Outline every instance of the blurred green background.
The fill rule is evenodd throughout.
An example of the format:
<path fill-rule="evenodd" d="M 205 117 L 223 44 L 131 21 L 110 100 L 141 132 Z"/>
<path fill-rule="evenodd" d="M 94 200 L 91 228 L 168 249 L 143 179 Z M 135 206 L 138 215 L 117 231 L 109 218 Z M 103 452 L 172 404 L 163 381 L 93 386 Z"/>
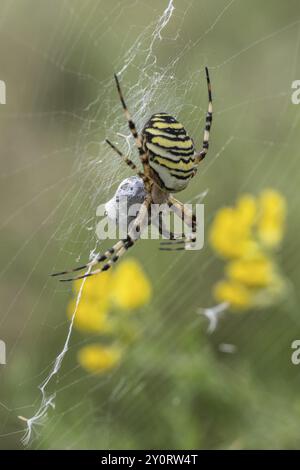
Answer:
<path fill-rule="evenodd" d="M 7 344 L 7 365 L 0 365 L 0 448 L 20 448 L 25 425 L 17 416 L 31 417 L 39 407 L 41 396 L 38 388 L 49 372 L 66 339 L 69 322 L 66 316 L 66 307 L 71 295 L 71 287 L 48 277 L 49 272 L 84 262 L 95 245 L 96 207 L 111 198 L 117 186 L 131 172 L 102 144 L 106 135 L 126 150 L 126 141 L 116 133 L 129 135 L 112 79 L 114 71 L 120 72 L 124 93 L 139 130 L 153 111 L 166 111 L 178 116 L 200 147 L 207 101 L 204 66 L 210 67 L 214 101 L 214 119 L 209 154 L 189 188 L 177 196 L 184 202 L 209 189 L 205 201 L 205 233 L 219 207 L 232 204 L 244 192 L 257 193 L 265 187 L 275 188 L 285 196 L 288 206 L 287 231 L 279 258 L 280 266 L 290 285 L 289 294 L 284 302 L 269 309 L 226 314 L 213 335 L 207 335 L 207 320 L 196 312 L 198 308 L 213 306 L 212 287 L 222 275 L 223 268 L 206 241 L 204 249 L 196 252 L 161 253 L 155 241 L 140 241 L 131 254 L 140 261 L 151 281 L 154 293 L 151 303 L 138 312 L 141 336 L 130 348 L 120 367 L 105 376 L 89 376 L 76 362 L 77 350 L 84 344 L 98 340 L 74 331 L 61 369 L 48 388 L 56 391 L 55 410 L 49 410 L 48 421 L 40 428 L 30 447 L 45 449 L 134 448 L 199 448 L 203 449 L 300 448 L 300 367 L 291 363 L 291 342 L 300 338 L 299 304 L 297 286 L 300 280 L 299 261 L 299 107 L 291 104 L 291 82 L 300 78 L 300 9 L 298 0 L 235 1 L 213 0 L 136 1 L 94 0 L 1 0 L 0 31 L 0 79 L 6 82 L 8 104 L 0 106 L 1 176 L 1 298 L 0 337 Z M 235 344 L 235 354 L 221 353 L 219 347 L 223 343 Z M 132 157 L 138 161 L 133 148 Z"/>

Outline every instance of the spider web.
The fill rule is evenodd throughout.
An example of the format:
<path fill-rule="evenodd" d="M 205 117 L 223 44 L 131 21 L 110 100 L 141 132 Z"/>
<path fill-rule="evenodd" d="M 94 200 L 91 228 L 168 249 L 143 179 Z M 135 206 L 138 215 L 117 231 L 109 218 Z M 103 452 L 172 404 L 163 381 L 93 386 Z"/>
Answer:
<path fill-rule="evenodd" d="M 35 448 L 135 447 L 138 441 L 125 438 L 116 445 L 117 416 L 129 421 L 136 434 L 146 425 L 135 411 L 136 402 L 147 383 L 149 397 L 155 395 L 155 389 L 146 380 L 160 372 L 160 360 L 168 371 L 169 360 L 154 355 L 155 348 L 177 361 L 189 361 L 189 355 L 184 353 L 180 332 L 183 327 L 197 340 L 203 351 L 212 350 L 232 379 L 232 394 L 247 377 L 228 363 L 228 353 L 260 363 L 261 374 L 275 361 L 282 372 L 289 367 L 290 340 L 299 324 L 294 286 L 298 262 L 297 237 L 289 233 L 281 258 L 281 266 L 291 284 L 288 302 L 275 311 L 234 318 L 225 314 L 214 335 L 206 337 L 207 321 L 198 314 L 200 308 L 212 306 L 211 286 L 221 277 L 222 268 L 206 243 L 201 252 L 162 254 L 154 242 L 140 241 L 132 255 L 138 258 L 152 279 L 155 295 L 152 308 L 159 313 L 150 319 L 145 307 L 145 337 L 139 347 L 146 367 L 119 369 L 96 380 L 86 375 L 75 362 L 75 352 L 91 339 L 74 332 L 73 323 L 84 285 L 83 281 L 71 322 L 66 320 L 65 309 L 72 288 L 48 277 L 48 273 L 81 263 L 102 250 L 104 243 L 98 241 L 95 232 L 97 206 L 111 198 L 119 183 L 132 173 L 104 143 L 106 137 L 114 142 L 138 164 L 138 158 L 115 89 L 113 73 L 118 73 L 127 103 L 139 130 L 153 112 L 167 111 L 177 116 L 194 138 L 197 148 L 201 147 L 207 100 L 204 66 L 209 66 L 213 91 L 214 118 L 209 155 L 189 188 L 178 197 L 184 202 L 198 200 L 207 191 L 205 202 L 206 229 L 219 206 L 233 203 L 241 192 L 257 192 L 268 185 L 282 191 L 288 201 L 289 218 L 296 233 L 298 225 L 297 132 L 300 111 L 290 103 L 291 82 L 299 77 L 300 11 L 296 1 L 284 8 L 277 2 L 208 0 L 122 1 L 107 2 L 102 0 L 39 2 L 6 0 L 4 4 L 0 32 L 10 53 L 3 65 L 7 90 L 7 105 L 0 107 L 4 149 L 1 182 L 4 205 L 0 229 L 3 239 L 1 337 L 7 344 L 7 366 L 1 366 L 1 447 L 18 447 L 21 440 Z M 170 406 L 178 414 L 184 395 L 184 386 L 169 398 Z M 174 440 L 163 440 L 161 447 L 198 445 L 179 437 Z M 265 424 L 270 422 L 272 412 L 269 406 L 262 414 Z M 168 376 L 156 379 L 161 394 Z M 225 439 L 220 437 L 210 445 L 222 446 Z M 145 255 L 145 243 L 150 243 L 151 257 Z M 36 18 L 26 15 L 34 6 Z M 290 383 L 297 384 L 297 376 L 294 372 Z M 94 429 L 100 429 L 100 435 L 92 438 Z M 268 327 L 275 317 L 277 326 Z M 261 411 L 258 401 L 251 404 Z M 273 397 L 274 408 L 280 398 Z M 253 348 L 253 336 L 259 347 Z M 94 396 L 103 397 L 95 404 Z M 177 342 L 182 355 L 176 353 Z"/>

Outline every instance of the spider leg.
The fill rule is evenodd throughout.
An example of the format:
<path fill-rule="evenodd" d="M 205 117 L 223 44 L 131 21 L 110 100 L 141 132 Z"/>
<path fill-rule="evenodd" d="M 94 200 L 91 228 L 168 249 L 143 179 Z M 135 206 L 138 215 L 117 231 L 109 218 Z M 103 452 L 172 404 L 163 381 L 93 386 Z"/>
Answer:
<path fill-rule="evenodd" d="M 133 161 L 126 156 L 113 144 L 107 139 L 105 139 L 106 143 L 119 155 L 132 170 L 134 170 L 138 171 L 137 166 L 135 165 Z"/>
<path fill-rule="evenodd" d="M 119 96 L 123 107 L 130 131 L 133 136 L 135 140 L 136 145 L 138 149 L 141 161 L 144 165 L 148 160 L 148 156 L 143 147 L 142 141 L 137 131 L 135 124 L 132 119 L 124 99 L 123 95 L 118 78 L 116 74 L 114 74 L 114 76 L 116 83 Z"/>
<path fill-rule="evenodd" d="M 185 237 L 185 233 L 178 234 L 171 231 L 166 226 L 163 220 L 163 214 L 160 212 L 158 216 L 158 224 L 159 234 L 169 240 L 171 240 L 175 243 L 182 242 L 182 240 L 181 239 Z M 161 244 L 168 244 L 172 242 L 170 242 L 161 242 Z"/>
<path fill-rule="evenodd" d="M 167 203 L 173 212 L 185 222 L 188 226 L 192 228 L 192 232 L 196 232 L 196 218 L 195 216 L 186 206 L 171 195 L 169 195 Z"/>
<path fill-rule="evenodd" d="M 75 268 L 70 270 L 67 270 L 50 274 L 53 277 L 60 276 L 87 269 L 97 264 L 106 260 L 113 255 L 120 249 L 122 245 L 122 241 L 118 241 L 113 247 L 108 250 L 102 255 L 100 255 L 93 260 L 86 264 Z"/>
<path fill-rule="evenodd" d="M 106 271 L 118 260 L 120 256 L 126 252 L 128 248 L 132 245 L 130 240 L 122 240 L 122 245 L 117 249 L 115 249 L 114 254 L 107 262 L 105 265 L 100 268 L 85 274 L 78 276 L 77 276 L 70 278 L 60 279 L 60 282 L 69 282 L 71 281 L 83 279 L 102 272 Z M 115 244 L 113 248 L 116 246 Z"/>
<path fill-rule="evenodd" d="M 120 100 L 122 104 L 131 134 L 133 135 L 139 154 L 141 162 L 143 166 L 145 176 L 149 179 L 149 183 L 147 183 L 146 189 L 149 193 L 151 191 L 151 187 L 153 183 L 153 180 L 151 176 L 151 170 L 149 165 L 149 161 L 148 152 L 144 148 L 143 143 L 141 137 L 138 133 L 135 125 L 132 119 L 124 99 L 123 95 L 117 75 L 114 75 Z"/>
<path fill-rule="evenodd" d="M 144 173 L 140 171 L 139 172 L 137 167 L 132 160 L 131 160 L 126 156 L 113 144 L 107 139 L 105 139 L 107 144 L 119 155 L 132 170 L 136 170 L 137 175 L 144 181 L 146 189 L 152 181 L 152 179 L 144 174 Z"/>
<path fill-rule="evenodd" d="M 187 235 L 183 233 L 181 239 L 172 238 L 168 241 L 164 241 L 160 243 L 160 247 L 159 250 L 162 251 L 180 251 L 185 250 L 185 245 L 188 243 L 193 244 L 196 240 L 196 239 L 195 235 L 191 234 L 187 234 Z M 168 245 L 172 247 L 167 247 Z"/>
<path fill-rule="evenodd" d="M 140 238 L 140 235 L 145 224 L 151 202 L 150 194 L 145 200 L 141 206 L 137 215 L 133 222 L 126 239 L 121 240 L 105 253 L 110 253 L 110 257 L 106 263 L 100 268 L 85 274 L 78 276 L 70 278 L 64 279 L 60 279 L 60 282 L 69 282 L 74 280 L 83 279 L 102 272 L 106 271 L 111 268 L 112 265 L 118 261 L 120 257 L 124 255 L 129 248 L 133 246 L 136 241 Z"/>
<path fill-rule="evenodd" d="M 183 239 L 179 240 L 175 238 L 168 241 L 161 242 L 160 251 L 180 251 L 185 249 L 186 243 L 194 243 L 196 240 L 196 234 L 195 234 L 197 226 L 196 219 L 195 215 L 188 209 L 179 201 L 173 197 L 174 196 L 169 195 L 168 200 L 168 204 L 172 211 L 185 222 L 188 226 L 192 228 L 192 234 L 186 234 L 182 233 L 182 238 Z M 172 245 L 172 248 L 167 248 L 166 245 Z M 174 249 L 174 245 L 184 245 L 185 246 L 177 246 Z"/>
<path fill-rule="evenodd" d="M 204 132 L 202 150 L 195 155 L 195 162 L 197 166 L 200 162 L 200 161 L 204 159 L 208 151 L 209 146 L 209 142 L 210 132 L 212 121 L 212 96 L 210 79 L 208 69 L 209 68 L 205 67 L 206 76 L 208 92 L 208 110 L 206 115 L 206 119 Z"/>
<path fill-rule="evenodd" d="M 185 250 L 185 244 L 188 243 L 194 243 L 196 240 L 195 236 L 194 236 L 190 234 L 186 235 L 184 233 L 184 237 L 181 239 L 171 239 L 170 241 L 162 242 L 159 244 L 161 245 L 159 249 L 161 251 L 180 251 Z M 172 247 L 167 247 L 167 245 L 171 246 Z M 182 246 L 177 246 L 180 245 Z"/>

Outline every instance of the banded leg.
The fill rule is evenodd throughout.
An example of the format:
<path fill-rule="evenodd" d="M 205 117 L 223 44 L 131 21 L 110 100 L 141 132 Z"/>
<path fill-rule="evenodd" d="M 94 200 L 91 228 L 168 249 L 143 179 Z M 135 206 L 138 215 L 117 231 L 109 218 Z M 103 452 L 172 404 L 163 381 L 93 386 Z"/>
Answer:
<path fill-rule="evenodd" d="M 198 153 L 195 156 L 195 163 L 198 164 L 204 159 L 208 151 L 209 147 L 209 143 L 210 131 L 212 123 L 212 96 L 210 79 L 208 69 L 209 68 L 205 67 L 207 84 L 208 92 L 208 110 L 206 115 L 206 119 L 204 132 L 202 150 Z"/>
<path fill-rule="evenodd" d="M 197 228 L 197 224 L 195 215 L 189 210 L 179 201 L 170 195 L 167 202 L 172 211 L 188 225 L 192 230 L 192 234 L 181 234 L 183 235 L 181 240 L 176 240 L 176 239 L 164 242 L 161 242 L 161 245 L 173 245 L 190 243 L 194 243 L 196 240 L 196 235 L 195 233 Z M 159 248 L 163 251 L 171 251 L 171 248 Z M 186 249 L 184 247 L 173 249 L 176 251 Z"/>
<path fill-rule="evenodd" d="M 106 143 L 117 153 L 132 170 L 134 170 L 138 171 L 137 167 L 131 159 L 130 159 L 126 156 L 113 144 L 107 139 L 105 139 Z"/>
<path fill-rule="evenodd" d="M 151 198 L 149 195 L 141 206 L 137 216 L 132 223 L 132 227 L 130 229 L 126 239 L 122 240 L 118 242 L 109 250 L 103 255 L 110 254 L 104 259 L 108 261 L 100 268 L 85 274 L 65 279 L 60 279 L 61 282 L 68 282 L 92 276 L 108 270 L 111 266 L 117 262 L 119 258 L 125 254 L 128 249 L 133 246 L 135 242 L 139 239 L 143 227 L 148 216 L 149 209 L 151 202 Z M 91 262 L 94 264 L 88 263 L 85 267 L 75 268 L 76 271 L 84 268 L 92 266 L 98 262 L 104 261 L 102 256 L 100 261 Z M 62 273 L 57 273 L 54 275 L 64 274 L 68 272 Z"/>
<path fill-rule="evenodd" d="M 159 234 L 170 241 L 161 241 L 160 244 L 161 245 L 159 249 L 162 251 L 180 251 L 184 249 L 184 247 L 171 248 L 167 247 L 169 248 L 164 247 L 164 245 L 171 245 L 180 244 L 184 243 L 185 234 L 183 233 L 178 233 L 178 234 L 171 231 L 166 226 L 162 218 L 163 214 L 159 212 L 158 219 L 158 226 Z"/>
<path fill-rule="evenodd" d="M 107 139 L 105 139 L 106 143 L 120 156 L 131 169 L 136 171 L 137 175 L 144 181 L 145 187 L 149 192 L 151 188 L 152 180 L 149 176 L 146 176 L 143 172 L 139 171 L 137 167 L 131 159 L 130 159 L 126 156 L 113 144 Z"/>
<path fill-rule="evenodd" d="M 122 240 L 115 245 L 113 247 L 114 253 L 113 257 L 112 254 L 109 259 L 107 257 L 107 263 L 105 264 L 100 268 L 84 274 L 79 276 L 71 277 L 73 278 L 60 279 L 60 282 L 69 282 L 71 281 L 83 279 L 108 270 L 119 258 L 123 254 L 126 252 L 129 247 L 133 245 L 134 244 L 130 241 L 132 240 L 125 239 L 127 240 Z M 121 243 L 121 245 L 118 244 Z"/>
<path fill-rule="evenodd" d="M 113 255 L 122 247 L 123 243 L 121 240 L 120 241 L 116 243 L 113 247 L 108 250 L 102 255 L 97 256 L 95 259 L 84 265 L 77 267 L 73 269 L 63 271 L 50 274 L 52 277 L 61 276 L 69 274 L 93 267 L 93 266 L 106 260 Z"/>
<path fill-rule="evenodd" d="M 162 216 L 164 215 L 161 213 L 159 213 L 158 220 L 158 224 L 159 234 L 165 238 L 169 240 L 178 240 L 184 238 L 185 234 L 184 233 L 178 234 L 175 233 L 169 230 L 166 226 L 164 222 Z"/>
<path fill-rule="evenodd" d="M 119 96 L 123 107 L 130 131 L 132 134 L 135 140 L 136 145 L 138 149 L 141 161 L 143 164 L 147 162 L 148 158 L 146 153 L 143 148 L 142 141 L 138 133 L 135 125 L 132 119 L 126 104 L 123 96 L 118 78 L 116 74 L 114 76 L 116 83 Z"/>
<path fill-rule="evenodd" d="M 167 202 L 169 206 L 173 211 L 179 217 L 190 227 L 192 228 L 192 232 L 196 232 L 196 216 L 189 210 L 184 206 L 184 204 L 179 201 L 175 198 L 173 196 L 169 195 L 168 200 Z"/>

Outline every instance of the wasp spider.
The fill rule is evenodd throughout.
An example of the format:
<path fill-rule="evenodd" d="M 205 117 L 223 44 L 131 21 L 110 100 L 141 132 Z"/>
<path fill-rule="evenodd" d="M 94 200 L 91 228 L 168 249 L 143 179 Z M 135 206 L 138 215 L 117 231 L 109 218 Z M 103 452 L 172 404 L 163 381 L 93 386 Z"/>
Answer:
<path fill-rule="evenodd" d="M 195 149 L 193 141 L 189 136 L 182 124 L 169 114 L 162 112 L 154 114 L 145 125 L 140 135 L 139 134 L 128 110 L 121 89 L 118 78 L 115 74 L 115 79 L 118 92 L 130 130 L 135 142 L 143 169 L 143 171 L 139 171 L 136 165 L 113 144 L 109 140 L 105 140 L 115 152 L 119 154 L 128 166 L 137 173 L 144 183 L 146 196 L 135 219 L 131 225 L 126 238 L 117 242 L 114 246 L 92 261 L 83 266 L 78 267 L 70 271 L 63 271 L 51 275 L 60 276 L 89 268 L 89 272 L 75 277 L 61 279 L 61 281 L 70 281 L 76 279 L 81 279 L 108 270 L 140 237 L 142 230 L 148 222 L 148 216 L 150 212 L 152 203 L 157 204 L 167 203 L 171 210 L 184 219 L 187 224 L 192 230 L 192 234 L 185 237 L 185 241 L 195 241 L 196 220 L 193 214 L 187 210 L 181 202 L 174 198 L 172 194 L 181 191 L 187 187 L 191 178 L 195 176 L 198 164 L 204 159 L 208 151 L 210 131 L 212 120 L 212 97 L 209 73 L 205 67 L 208 92 L 208 108 L 205 125 L 202 149 L 198 153 Z M 99 263 L 105 263 L 100 267 L 92 271 L 92 267 Z M 169 238 L 175 240 L 175 235 L 171 233 Z M 162 224 L 159 230 L 163 233 Z"/>

